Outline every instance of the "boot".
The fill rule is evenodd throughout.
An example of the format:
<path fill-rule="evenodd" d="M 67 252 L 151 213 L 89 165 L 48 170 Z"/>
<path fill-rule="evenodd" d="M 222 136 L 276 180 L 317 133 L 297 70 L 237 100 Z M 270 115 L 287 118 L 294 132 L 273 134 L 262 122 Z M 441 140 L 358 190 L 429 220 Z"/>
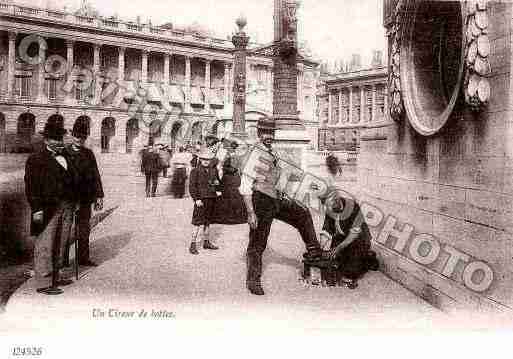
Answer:
<path fill-rule="evenodd" d="M 216 246 L 211 243 L 209 239 L 206 239 L 204 242 L 203 247 L 204 249 L 217 250 L 220 248 Z"/>
<path fill-rule="evenodd" d="M 251 294 L 252 293 L 254 295 L 263 295 L 265 294 L 263 288 L 262 288 L 260 280 L 256 281 L 248 281 L 247 283 L 247 287 Z"/>
<path fill-rule="evenodd" d="M 264 295 L 264 291 L 261 284 L 261 279 L 260 281 L 261 276 L 262 266 L 261 257 L 256 254 L 248 254 L 247 257 L 247 279 L 246 284 L 248 289 L 252 294 L 257 295 Z"/>
<path fill-rule="evenodd" d="M 195 255 L 199 254 L 197 247 L 197 246 L 196 242 L 191 242 L 190 246 L 189 251 L 191 254 Z"/>
<path fill-rule="evenodd" d="M 210 227 L 208 227 L 204 230 L 203 235 L 203 248 L 206 249 L 215 250 L 219 249 L 218 247 L 213 244 L 210 240 Z"/>

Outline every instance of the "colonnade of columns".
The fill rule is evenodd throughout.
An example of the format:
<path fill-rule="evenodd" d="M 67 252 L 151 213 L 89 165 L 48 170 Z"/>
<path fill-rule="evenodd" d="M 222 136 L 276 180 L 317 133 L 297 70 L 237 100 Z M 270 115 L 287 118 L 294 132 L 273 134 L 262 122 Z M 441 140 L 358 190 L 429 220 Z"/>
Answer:
<path fill-rule="evenodd" d="M 15 90 L 16 39 L 21 35 L 15 32 L 8 32 L 7 81 L 5 92 L 9 99 L 13 99 Z M 185 57 L 184 108 L 190 110 L 191 106 L 191 60 L 197 56 L 182 54 L 178 54 Z M 230 61 L 220 60 L 224 62 L 224 79 L 223 84 L 224 90 L 223 103 L 229 103 L 231 99 L 231 86 L 233 79 L 233 67 Z M 213 58 L 202 58 L 205 65 L 205 80 L 204 84 L 205 92 L 205 107 L 209 107 L 212 102 L 211 81 L 211 69 Z M 38 80 L 37 93 L 34 97 L 39 102 L 45 102 L 44 84 L 45 70 L 44 63 L 38 64 L 38 71 L 37 76 Z M 70 75 L 75 64 L 75 41 L 71 40 L 65 40 L 66 50 L 67 73 Z M 127 48 L 119 45 L 118 50 L 118 62 L 117 69 L 118 79 L 125 80 L 125 56 Z M 148 59 L 150 52 L 146 50 L 141 50 L 141 82 L 145 83 L 148 82 Z M 93 43 L 93 63 L 92 70 L 95 74 L 100 71 L 101 61 L 100 54 L 102 50 L 102 44 Z M 163 53 L 164 60 L 164 64 L 163 84 L 170 84 L 170 66 L 172 53 Z M 66 97 L 66 103 L 72 104 L 74 101 L 74 93 L 70 91 Z M 44 59 L 46 48 L 40 46 L 39 51 L 39 57 Z"/>
<path fill-rule="evenodd" d="M 337 90 L 328 89 L 328 125 L 337 126 L 344 123 L 351 124 L 361 124 L 373 122 L 380 119 L 378 116 L 378 107 L 382 109 L 384 115 L 387 104 L 387 96 L 380 96 L 378 100 L 378 91 L 383 90 L 385 85 L 373 84 L 368 85 L 350 86 L 335 89 Z M 353 119 L 355 111 L 360 111 L 357 119 Z M 367 102 L 367 96 L 370 91 L 371 102 Z M 338 101 L 335 105 L 334 95 L 338 94 Z M 334 114 L 338 111 L 338 117 Z M 355 96 L 356 91 L 359 96 Z M 354 102 L 356 98 L 358 101 Z"/>

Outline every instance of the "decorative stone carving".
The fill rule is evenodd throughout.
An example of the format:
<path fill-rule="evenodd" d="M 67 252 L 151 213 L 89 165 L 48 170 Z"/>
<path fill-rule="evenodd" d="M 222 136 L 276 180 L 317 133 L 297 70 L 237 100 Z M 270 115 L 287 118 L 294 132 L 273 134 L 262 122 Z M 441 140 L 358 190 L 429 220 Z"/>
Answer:
<path fill-rule="evenodd" d="M 400 121 L 404 113 L 404 107 L 401 90 L 400 67 L 401 31 L 402 20 L 405 4 L 405 0 L 399 0 L 396 5 L 394 12 L 394 17 L 393 24 L 391 28 L 392 48 L 390 61 L 391 63 L 391 68 L 389 72 L 388 85 L 389 93 L 390 115 L 396 121 Z"/>
<path fill-rule="evenodd" d="M 465 101 L 473 111 L 480 111 L 487 105 L 490 97 L 490 85 L 487 76 L 491 73 L 491 68 L 489 59 L 490 49 L 490 43 L 488 35 L 488 26 L 487 1 L 480 1 L 472 0 L 466 2 L 467 11 L 466 26 L 466 67 L 464 85 L 464 89 Z"/>
<path fill-rule="evenodd" d="M 240 103 L 244 103 L 245 101 L 245 77 L 243 73 L 242 72 L 237 75 L 237 77 L 235 85 L 235 102 Z"/>

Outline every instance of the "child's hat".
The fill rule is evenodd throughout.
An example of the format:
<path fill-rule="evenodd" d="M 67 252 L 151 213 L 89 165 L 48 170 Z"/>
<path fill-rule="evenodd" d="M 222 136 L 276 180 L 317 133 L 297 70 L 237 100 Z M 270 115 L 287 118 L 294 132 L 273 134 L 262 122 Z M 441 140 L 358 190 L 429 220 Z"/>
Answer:
<path fill-rule="evenodd" d="M 203 150 L 198 154 L 198 158 L 201 159 L 208 160 L 212 160 L 214 157 L 214 153 L 208 150 Z"/>

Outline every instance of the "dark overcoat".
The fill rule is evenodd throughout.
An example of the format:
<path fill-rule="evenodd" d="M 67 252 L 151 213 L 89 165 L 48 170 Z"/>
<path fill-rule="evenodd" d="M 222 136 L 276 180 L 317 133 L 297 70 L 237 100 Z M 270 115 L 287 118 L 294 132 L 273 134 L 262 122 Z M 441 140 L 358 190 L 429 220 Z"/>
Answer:
<path fill-rule="evenodd" d="M 78 176 L 77 193 L 80 203 L 85 205 L 92 204 L 96 199 L 104 197 L 102 182 L 94 152 L 90 149 L 85 147 L 80 147 L 80 150 L 76 152 L 71 152 L 74 168 L 76 169 Z"/>
<path fill-rule="evenodd" d="M 43 219 L 42 223 L 33 223 L 31 214 L 31 225 L 30 227 L 31 235 L 39 235 L 46 227 L 58 208 L 60 203 L 64 201 L 77 201 L 76 191 L 78 179 L 78 175 L 71 159 L 67 154 L 63 154 L 67 162 L 67 170 L 60 165 L 49 150 L 45 148 L 40 152 L 30 155 L 26 162 L 24 179 L 25 183 L 25 191 L 26 197 L 30 205 L 32 214 L 43 210 Z"/>

